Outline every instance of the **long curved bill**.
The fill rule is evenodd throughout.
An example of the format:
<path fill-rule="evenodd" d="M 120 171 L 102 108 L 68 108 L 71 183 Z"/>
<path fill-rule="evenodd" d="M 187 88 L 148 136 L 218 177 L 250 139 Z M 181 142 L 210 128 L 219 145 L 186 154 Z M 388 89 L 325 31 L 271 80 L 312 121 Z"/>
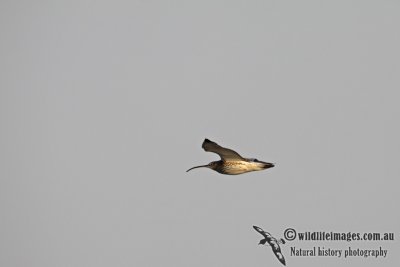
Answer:
<path fill-rule="evenodd" d="M 205 167 L 207 168 L 210 166 L 206 165 L 202 165 L 200 166 L 196 166 L 191 168 L 186 171 L 187 172 L 188 172 L 193 169 Z"/>

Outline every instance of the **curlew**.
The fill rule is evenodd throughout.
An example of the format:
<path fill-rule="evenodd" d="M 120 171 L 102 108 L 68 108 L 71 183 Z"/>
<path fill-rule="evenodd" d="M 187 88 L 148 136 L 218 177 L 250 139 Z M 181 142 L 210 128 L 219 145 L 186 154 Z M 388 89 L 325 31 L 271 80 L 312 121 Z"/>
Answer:
<path fill-rule="evenodd" d="M 234 151 L 230 149 L 219 146 L 217 143 L 213 142 L 208 139 L 205 139 L 202 145 L 203 149 L 208 152 L 212 152 L 218 154 L 222 159 L 218 161 L 213 161 L 206 165 L 197 166 L 190 168 L 187 172 L 193 169 L 202 167 L 209 168 L 222 174 L 233 175 L 241 174 L 253 171 L 258 171 L 274 167 L 274 164 L 261 161 L 254 158 L 244 158 Z"/>
<path fill-rule="evenodd" d="M 264 236 L 264 239 L 263 239 L 259 241 L 259 245 L 265 245 L 265 243 L 267 243 L 271 246 L 272 250 L 277 258 L 283 265 L 286 265 L 285 259 L 281 251 L 279 244 L 285 244 L 285 242 L 282 238 L 279 240 L 278 240 L 271 235 L 270 233 L 266 232 L 262 229 L 260 227 L 254 226 L 253 227 L 254 229 L 262 235 Z"/>

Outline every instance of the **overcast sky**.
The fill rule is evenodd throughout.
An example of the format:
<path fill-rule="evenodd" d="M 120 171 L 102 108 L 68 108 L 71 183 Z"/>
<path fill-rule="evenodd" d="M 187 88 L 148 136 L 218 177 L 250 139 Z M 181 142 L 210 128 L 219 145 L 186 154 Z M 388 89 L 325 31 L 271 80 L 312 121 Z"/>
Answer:
<path fill-rule="evenodd" d="M 256 246 L 262 237 L 251 227 L 256 224 L 279 239 L 288 226 L 300 231 L 395 232 L 397 240 L 400 223 L 399 204 L 400 114 L 400 1 L 67 1 L 0 1 L 0 265 L 20 267 L 107 266 L 281 266 L 268 247 Z M 289 242 L 281 247 L 288 266 L 399 266 L 399 240 L 390 242 Z M 244 155 L 277 164 L 273 169 L 236 176 L 225 176 L 207 169 L 198 169 L 185 173 L 188 168 L 218 159 L 218 155 L 204 152 L 201 145 L 205 137 Z M 296 257 L 289 255 L 292 246 L 306 249 L 313 246 L 347 248 L 388 249 L 387 258 L 350 258 Z"/>

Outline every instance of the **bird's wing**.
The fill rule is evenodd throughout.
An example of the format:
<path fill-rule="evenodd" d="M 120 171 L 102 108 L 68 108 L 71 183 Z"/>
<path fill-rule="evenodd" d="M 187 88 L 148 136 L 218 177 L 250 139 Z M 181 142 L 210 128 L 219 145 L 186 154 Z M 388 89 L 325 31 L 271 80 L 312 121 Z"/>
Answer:
<path fill-rule="evenodd" d="M 244 160 L 244 158 L 242 157 L 236 152 L 230 149 L 225 148 L 220 146 L 216 143 L 209 140 L 210 139 L 205 139 L 202 145 L 202 147 L 205 151 L 209 152 L 213 152 L 219 155 L 223 161 L 233 161 Z"/>
<path fill-rule="evenodd" d="M 257 226 L 253 226 L 254 229 L 265 237 L 268 238 L 272 238 L 271 234 L 267 232 L 264 231 L 264 230 Z"/>
<path fill-rule="evenodd" d="M 278 259 L 283 265 L 286 265 L 285 259 L 282 253 L 281 252 L 280 246 L 279 246 L 277 242 L 275 242 L 271 244 L 272 249 L 275 255 Z"/>

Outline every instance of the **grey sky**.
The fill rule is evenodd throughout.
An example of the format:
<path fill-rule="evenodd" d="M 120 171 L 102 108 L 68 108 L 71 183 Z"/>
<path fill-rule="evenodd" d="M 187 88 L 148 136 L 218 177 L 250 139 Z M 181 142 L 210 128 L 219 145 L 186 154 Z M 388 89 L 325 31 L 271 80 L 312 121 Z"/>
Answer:
<path fill-rule="evenodd" d="M 400 216 L 398 211 L 400 174 L 398 163 L 400 151 L 399 100 L 400 76 L 400 3 L 395 1 L 59 1 L 1 1 L 0 6 L 0 213 L 0 266 L 280 266 L 269 248 L 256 246 L 261 236 L 251 228 L 256 224 L 279 238 L 287 227 L 307 231 L 395 232 L 398 239 Z M 393 242 L 311 243 L 289 242 L 281 248 L 289 266 L 311 266 L 331 265 L 352 266 L 399 266 L 399 240 Z M 200 144 L 206 137 L 249 157 L 276 163 L 276 168 L 237 176 L 224 176 L 206 169 L 184 172 L 190 167 L 218 159 L 217 155 L 204 152 Z M 387 259 L 369 259 L 299 258 L 290 256 L 290 246 L 315 246 L 384 248 L 389 250 Z"/>

